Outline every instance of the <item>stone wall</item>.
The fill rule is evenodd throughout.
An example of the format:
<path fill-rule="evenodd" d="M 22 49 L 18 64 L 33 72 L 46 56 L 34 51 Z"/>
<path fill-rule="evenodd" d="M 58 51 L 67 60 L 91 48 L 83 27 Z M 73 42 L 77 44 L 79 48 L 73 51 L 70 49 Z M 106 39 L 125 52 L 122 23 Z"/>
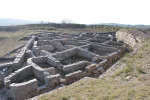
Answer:
<path fill-rule="evenodd" d="M 75 63 L 67 65 L 66 64 L 63 68 L 63 71 L 66 73 L 70 73 L 78 70 L 81 69 L 85 68 L 86 66 L 90 64 L 90 62 L 86 61 L 81 61 L 76 63 Z"/>
<path fill-rule="evenodd" d="M 137 45 L 140 45 L 142 41 L 146 40 L 149 36 L 146 34 L 138 30 L 132 29 L 133 30 L 129 29 L 131 30 L 127 29 L 122 30 L 124 29 L 120 30 L 116 32 L 116 36 L 118 39 L 118 41 L 122 41 L 127 44 L 133 48 Z"/>
<path fill-rule="evenodd" d="M 49 75 L 49 73 L 40 67 L 35 63 L 39 62 L 37 63 L 42 62 L 46 62 L 44 61 L 48 59 L 45 57 L 41 57 L 39 58 L 29 58 L 27 62 L 28 62 L 28 64 L 32 66 L 32 69 L 35 77 L 39 80 L 43 82 L 45 81 L 45 76 Z M 44 74 L 44 72 L 45 72 L 45 73 Z"/>
<path fill-rule="evenodd" d="M 94 57 L 97 57 L 102 58 L 100 56 L 91 52 L 87 51 L 83 49 L 78 49 L 77 47 L 76 51 L 77 49 L 77 55 L 79 55 L 87 58 L 91 60 L 93 60 Z"/>
<path fill-rule="evenodd" d="M 30 98 L 37 95 L 38 94 L 37 91 L 38 83 L 36 79 L 34 79 L 27 82 L 19 83 L 14 83 L 10 84 L 10 85 L 9 89 L 10 87 L 9 93 L 10 97 L 14 99 L 15 100 L 22 100 Z"/>
<path fill-rule="evenodd" d="M 12 83 L 17 83 L 21 81 L 25 78 L 31 75 L 32 73 L 31 74 L 32 70 L 32 69 L 30 65 L 28 66 L 27 66 L 16 71 L 12 74 L 11 74 L 4 79 L 4 83 L 5 87 L 10 87 L 8 86 Z"/>
<path fill-rule="evenodd" d="M 44 90 L 45 92 L 53 89 L 59 84 L 60 80 L 60 76 L 58 74 L 56 75 L 50 75 L 49 72 L 45 73 L 44 71 L 40 72 L 40 71 L 35 73 L 35 68 L 30 65 L 28 66 L 27 66 L 16 71 L 8 76 L 4 79 L 5 86 L 8 90 L 7 91 L 9 95 L 7 96 L 13 98 L 15 100 L 22 100 L 27 99 L 31 97 L 35 96 L 41 93 L 43 93 Z M 41 77 L 39 80 L 39 75 L 40 77 L 42 73 L 44 75 L 43 78 L 44 84 L 41 86 L 38 85 L 38 81 L 42 80 Z M 36 77 L 33 79 L 24 81 L 28 76 L 29 78 L 31 74 Z M 38 70 L 37 68 L 36 72 Z M 40 88 L 43 87 L 45 88 Z"/>
<path fill-rule="evenodd" d="M 82 71 L 78 70 L 79 71 L 76 71 L 72 73 L 65 75 L 65 80 L 66 78 L 67 84 L 68 84 L 72 83 L 82 78 L 83 76 L 82 75 Z"/>
<path fill-rule="evenodd" d="M 53 55 L 53 57 L 60 61 L 61 61 L 70 57 L 76 54 L 76 52 L 77 52 L 75 48 L 71 49 L 65 51 L 59 52 Z"/>

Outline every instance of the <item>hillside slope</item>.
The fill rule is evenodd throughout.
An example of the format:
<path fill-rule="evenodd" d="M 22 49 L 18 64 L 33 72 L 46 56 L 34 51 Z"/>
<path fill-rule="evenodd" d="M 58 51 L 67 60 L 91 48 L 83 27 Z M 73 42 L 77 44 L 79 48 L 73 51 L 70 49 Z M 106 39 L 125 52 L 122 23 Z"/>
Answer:
<path fill-rule="evenodd" d="M 106 78 L 105 76 L 99 79 L 87 78 L 85 78 L 71 85 L 64 87 L 62 88 L 64 89 L 58 89 L 54 91 L 40 96 L 33 99 L 33 100 L 37 99 L 35 100 L 134 100 L 142 100 L 140 99 L 149 100 L 150 98 L 150 57 L 149 59 L 150 53 L 150 39 L 142 43 L 142 44 L 139 50 L 135 53 L 130 53 L 125 55 L 125 57 L 120 60 L 115 67 L 117 67 L 117 70 L 114 70 L 110 72 L 112 73 L 107 73 Z"/>

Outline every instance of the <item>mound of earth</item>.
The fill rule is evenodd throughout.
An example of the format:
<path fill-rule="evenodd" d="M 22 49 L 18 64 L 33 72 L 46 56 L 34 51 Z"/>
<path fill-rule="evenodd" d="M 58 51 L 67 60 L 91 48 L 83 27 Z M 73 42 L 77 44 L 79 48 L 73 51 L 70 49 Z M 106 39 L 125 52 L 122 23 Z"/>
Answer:
<path fill-rule="evenodd" d="M 116 36 L 118 40 L 118 41 L 122 41 L 127 44 L 133 48 L 139 45 L 139 43 L 140 45 L 142 41 L 146 40 L 149 36 L 145 33 L 141 31 L 134 29 L 122 29 L 116 32 Z"/>

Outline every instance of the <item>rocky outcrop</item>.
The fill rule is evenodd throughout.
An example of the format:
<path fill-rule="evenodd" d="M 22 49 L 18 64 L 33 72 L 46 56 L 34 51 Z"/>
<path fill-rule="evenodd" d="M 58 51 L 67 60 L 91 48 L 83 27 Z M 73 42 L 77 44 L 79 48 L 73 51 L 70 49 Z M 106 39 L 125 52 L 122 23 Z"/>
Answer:
<path fill-rule="evenodd" d="M 116 32 L 116 36 L 118 40 L 118 41 L 122 41 L 127 44 L 133 48 L 139 45 L 140 43 L 141 45 L 141 41 L 142 42 L 148 38 L 148 35 L 138 30 L 134 29 L 122 29 Z"/>

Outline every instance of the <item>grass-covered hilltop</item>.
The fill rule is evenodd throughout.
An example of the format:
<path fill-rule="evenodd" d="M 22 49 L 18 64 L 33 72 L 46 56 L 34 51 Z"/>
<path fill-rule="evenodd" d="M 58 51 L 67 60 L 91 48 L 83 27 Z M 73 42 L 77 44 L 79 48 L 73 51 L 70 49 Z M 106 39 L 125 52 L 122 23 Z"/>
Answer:
<path fill-rule="evenodd" d="M 28 100 L 150 100 L 150 37 L 150 29 L 143 26 L 141 27 L 131 26 L 105 25 L 94 25 L 74 24 L 70 24 L 66 23 L 60 24 L 52 23 L 50 24 L 31 24 L 27 25 L 9 26 L 0 26 L 0 60 L 4 57 L 15 57 L 19 51 L 18 50 L 23 47 L 32 35 L 36 35 L 39 33 L 48 33 L 52 32 L 61 33 L 73 34 L 78 33 L 87 33 L 85 32 L 94 33 L 99 33 L 97 34 L 106 33 L 114 33 L 115 38 L 119 43 L 123 43 L 128 46 L 127 52 L 121 58 L 121 59 L 116 62 L 97 78 L 85 77 L 69 85 L 64 86 L 53 90 L 32 98 Z M 5 98 L 0 93 L 0 100 Z M 0 90 L 4 90 L 1 87 Z"/>

